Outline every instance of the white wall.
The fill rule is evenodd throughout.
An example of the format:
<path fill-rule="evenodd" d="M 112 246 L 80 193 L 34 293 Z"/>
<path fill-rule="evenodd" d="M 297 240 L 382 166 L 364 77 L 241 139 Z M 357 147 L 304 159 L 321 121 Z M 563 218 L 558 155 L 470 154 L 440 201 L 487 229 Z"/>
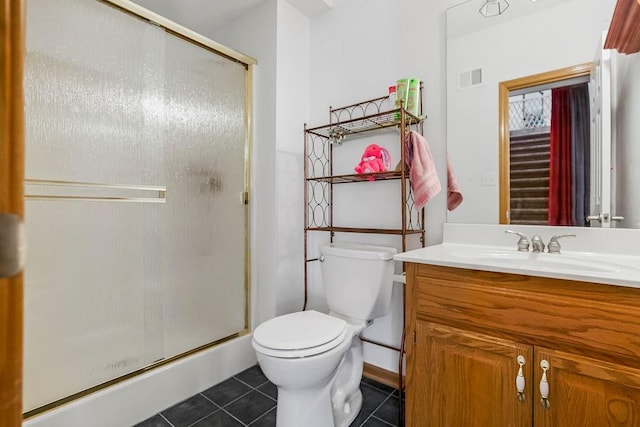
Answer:
<path fill-rule="evenodd" d="M 310 108 L 311 126 L 327 123 L 329 106 L 337 107 L 385 95 L 389 85 L 394 85 L 397 79 L 410 76 L 424 80 L 424 113 L 429 116 L 425 124 L 425 135 L 429 140 L 438 168 L 440 179 L 444 179 L 445 139 L 444 115 L 445 95 L 443 86 L 445 67 L 444 61 L 445 9 L 453 0 L 422 1 L 414 0 L 343 0 L 335 3 L 332 10 L 312 20 L 311 25 L 311 103 Z M 428 244 L 439 243 L 442 237 L 442 224 L 445 218 L 443 193 L 427 205 Z"/>
<path fill-rule="evenodd" d="M 276 315 L 284 314 L 301 310 L 303 306 L 303 231 L 304 227 L 303 208 L 304 169 L 303 154 L 303 125 L 309 118 L 309 31 L 310 27 L 309 18 L 285 0 L 279 0 L 277 18 L 277 44 L 276 115 L 276 179 L 277 225 L 278 240 L 277 245 L 276 300 Z"/>
<path fill-rule="evenodd" d="M 640 228 L 640 192 L 637 187 L 640 182 L 640 131 L 640 123 L 638 119 L 640 115 L 640 53 L 629 55 L 613 54 L 615 77 L 614 83 L 616 96 L 614 101 L 616 134 L 615 138 L 616 150 L 616 160 L 614 167 L 616 182 L 616 198 L 617 204 L 614 214 L 624 216 L 624 220 L 620 223 L 619 227 L 628 228 Z"/>
<path fill-rule="evenodd" d="M 424 111 L 428 116 L 424 129 L 438 166 L 439 177 L 445 184 L 445 153 L 444 28 L 446 1 L 386 0 L 343 0 L 334 2 L 333 10 L 311 20 L 311 63 L 310 78 L 311 86 L 310 125 L 315 126 L 327 123 L 329 106 L 337 107 L 386 95 L 388 86 L 405 77 L 417 77 L 424 81 Z M 383 226 L 399 218 L 399 191 L 392 184 L 376 183 L 375 193 L 367 183 L 336 187 L 335 204 L 336 225 L 364 226 L 368 223 Z M 363 335 L 398 347 L 402 328 L 402 287 L 396 283 L 394 291 L 391 314 L 375 322 Z M 357 140 L 343 145 L 338 167 L 346 173 L 357 163 L 366 144 L 377 141 L 390 149 L 394 164 L 398 162 L 399 138 L 387 134 L 367 141 Z M 427 205 L 427 244 L 439 243 L 442 238 L 442 225 L 445 219 L 444 191 Z M 377 346 L 365 345 L 365 360 L 390 371 L 398 371 L 397 353 Z M 366 241 L 401 247 L 398 237 L 338 234 L 336 240 Z M 324 308 L 320 284 L 315 280 L 310 290 L 312 308 Z M 316 245 L 322 238 L 317 238 L 311 244 Z M 346 192 L 341 196 L 337 191 Z M 370 198 L 374 198 L 373 207 Z"/>
<path fill-rule="evenodd" d="M 447 41 L 447 89 L 449 93 L 447 100 L 447 137 L 449 153 L 465 198 L 459 208 L 448 214 L 448 221 L 467 223 L 498 223 L 499 189 L 497 185 L 498 165 L 498 83 L 504 81 L 592 61 L 598 46 L 602 28 L 606 29 L 615 4 L 615 0 L 572 0 L 536 13 L 515 19 Z M 457 89 L 458 73 L 478 68 L 483 70 L 484 85 L 473 88 Z M 494 179 L 495 185 L 482 185 L 482 177 Z"/>

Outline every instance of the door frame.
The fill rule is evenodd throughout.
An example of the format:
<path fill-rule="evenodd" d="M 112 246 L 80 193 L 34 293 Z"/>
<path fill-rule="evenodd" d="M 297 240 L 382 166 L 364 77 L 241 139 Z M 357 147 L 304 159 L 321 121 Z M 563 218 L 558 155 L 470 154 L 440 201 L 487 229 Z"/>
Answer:
<path fill-rule="evenodd" d="M 20 224 L 24 218 L 24 118 L 23 71 L 25 51 L 25 0 L 2 0 L 0 11 L 0 78 L 0 214 L 7 218 L 18 218 Z M 0 278 L 0 427 L 20 426 L 22 422 L 22 378 L 23 334 L 23 276 L 21 270 L 17 274 L 4 272 L 8 277 Z M 14 239 L 18 244 L 10 248 L 6 236 L 0 243 L 6 245 L 4 249 L 0 248 L 0 253 L 8 254 L 14 260 L 18 260 L 19 239 Z M 0 259 L 0 264 L 7 260 L 11 262 L 11 258 Z M 18 262 L 18 270 L 22 269 Z"/>
<path fill-rule="evenodd" d="M 533 75 L 519 78 L 507 81 L 499 82 L 499 115 L 498 124 L 499 128 L 498 133 L 499 145 L 498 149 L 499 157 L 499 224 L 509 224 L 510 198 L 510 141 L 509 118 L 509 95 L 511 91 L 522 89 L 529 87 L 590 75 L 593 63 L 589 62 Z"/>

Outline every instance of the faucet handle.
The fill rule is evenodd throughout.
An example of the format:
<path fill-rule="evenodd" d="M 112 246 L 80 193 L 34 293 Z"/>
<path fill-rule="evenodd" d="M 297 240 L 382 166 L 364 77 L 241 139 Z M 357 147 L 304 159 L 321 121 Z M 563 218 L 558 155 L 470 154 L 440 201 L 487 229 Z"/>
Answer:
<path fill-rule="evenodd" d="M 505 233 L 510 234 L 515 234 L 519 236 L 520 237 L 517 243 L 518 249 L 518 251 L 528 252 L 529 250 L 529 242 L 526 236 L 522 233 L 510 230 L 505 230 Z"/>
<path fill-rule="evenodd" d="M 550 240 L 548 244 L 548 252 L 551 253 L 560 253 L 561 246 L 558 240 L 561 238 L 568 237 L 575 237 L 577 236 L 573 233 L 564 233 L 566 234 L 561 234 L 553 236 Z"/>

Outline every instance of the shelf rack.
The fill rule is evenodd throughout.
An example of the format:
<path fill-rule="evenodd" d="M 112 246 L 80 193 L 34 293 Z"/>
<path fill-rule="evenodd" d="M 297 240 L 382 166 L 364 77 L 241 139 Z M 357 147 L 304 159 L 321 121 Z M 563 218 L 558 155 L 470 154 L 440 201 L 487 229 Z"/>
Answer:
<path fill-rule="evenodd" d="M 305 161 L 305 260 L 307 249 L 307 231 L 358 232 L 402 235 L 402 251 L 407 250 L 406 235 L 420 234 L 420 241 L 424 244 L 424 212 L 415 208 L 415 202 L 408 183 L 409 171 L 405 163 L 405 151 L 403 145 L 407 131 L 414 130 L 422 134 L 424 117 L 412 115 L 402 108 L 385 110 L 388 105 L 388 97 L 379 97 L 367 101 L 329 110 L 330 122 L 326 125 L 304 129 L 305 141 L 304 153 Z M 382 229 L 347 227 L 336 227 L 333 223 L 333 184 L 339 184 L 368 181 L 373 180 L 378 181 L 399 180 L 401 188 L 401 227 L 397 229 Z M 397 128 L 400 134 L 400 162 L 397 170 L 366 174 L 354 174 L 334 175 L 333 170 L 334 146 L 343 144 L 353 138 Z M 305 262 L 305 284 L 307 275 Z"/>
<path fill-rule="evenodd" d="M 400 126 L 398 118 L 401 114 L 401 109 L 394 109 L 396 110 L 385 111 L 354 118 L 314 128 L 307 129 L 307 132 L 320 136 L 328 138 L 339 142 L 343 139 L 359 134 L 382 130 L 387 128 Z M 403 110 L 407 121 L 416 122 L 420 122 L 423 118 L 415 116 Z M 330 114 L 335 115 L 349 107 L 341 107 L 340 109 L 332 110 Z M 384 101 L 388 99 L 385 97 L 374 99 L 366 102 Z"/>
<path fill-rule="evenodd" d="M 304 309 L 306 309 L 309 274 L 308 263 L 317 262 L 318 258 L 309 258 L 308 243 L 308 232 L 328 232 L 332 242 L 336 233 L 360 233 L 398 235 L 402 240 L 402 251 L 408 250 L 407 237 L 416 236 L 420 246 L 425 246 L 424 209 L 417 209 L 409 183 L 409 169 L 405 162 L 405 150 L 404 143 L 407 133 L 412 130 L 422 134 L 425 117 L 412 115 L 403 108 L 391 108 L 386 96 L 338 108 L 329 108 L 329 124 L 316 127 L 304 127 L 304 173 L 305 177 L 304 190 L 305 209 L 304 252 Z M 400 193 L 398 207 L 402 225 L 398 228 L 372 228 L 335 226 L 333 220 L 333 185 L 371 181 L 394 181 L 399 181 Z M 395 170 L 364 174 L 333 174 L 334 147 L 346 143 L 350 140 L 393 129 L 399 130 L 400 161 Z M 363 341 L 399 352 L 399 387 L 403 390 L 402 365 L 404 350 L 404 329 L 403 329 L 400 348 L 360 337 Z M 403 290 L 403 326 L 404 318 L 405 294 Z M 420 111 L 422 111 L 422 96 L 420 96 Z"/>

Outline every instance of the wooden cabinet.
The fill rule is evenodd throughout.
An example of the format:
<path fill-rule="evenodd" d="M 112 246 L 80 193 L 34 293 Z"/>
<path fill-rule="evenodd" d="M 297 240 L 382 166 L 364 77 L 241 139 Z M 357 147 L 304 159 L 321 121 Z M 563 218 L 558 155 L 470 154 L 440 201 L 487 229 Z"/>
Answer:
<path fill-rule="evenodd" d="M 419 427 L 480 426 L 543 426 L 547 427 L 602 426 L 640 426 L 640 290 L 606 285 L 416 264 L 407 264 L 407 330 L 406 425 Z M 549 392 L 544 406 L 539 385 L 543 375 L 542 360 L 547 362 L 546 378 Z M 523 392 L 519 395 L 515 382 L 520 367 L 519 356 L 522 363 Z"/>
<path fill-rule="evenodd" d="M 531 426 L 531 399 L 519 400 L 514 392 L 515 382 L 514 360 L 520 355 L 531 361 L 532 347 L 484 335 L 419 320 L 416 324 L 416 341 L 420 344 L 414 358 L 410 377 L 416 381 L 407 382 L 407 411 L 412 408 L 412 414 L 407 419 L 414 419 L 414 426 Z"/>
<path fill-rule="evenodd" d="M 534 414 L 535 426 L 545 427 L 564 426 L 640 426 L 640 364 L 636 363 L 634 367 L 611 363 L 550 349 L 536 348 L 534 365 L 538 368 L 540 360 L 547 360 L 550 366 L 548 378 L 550 392 L 548 409 L 539 404 L 534 405 Z"/>

